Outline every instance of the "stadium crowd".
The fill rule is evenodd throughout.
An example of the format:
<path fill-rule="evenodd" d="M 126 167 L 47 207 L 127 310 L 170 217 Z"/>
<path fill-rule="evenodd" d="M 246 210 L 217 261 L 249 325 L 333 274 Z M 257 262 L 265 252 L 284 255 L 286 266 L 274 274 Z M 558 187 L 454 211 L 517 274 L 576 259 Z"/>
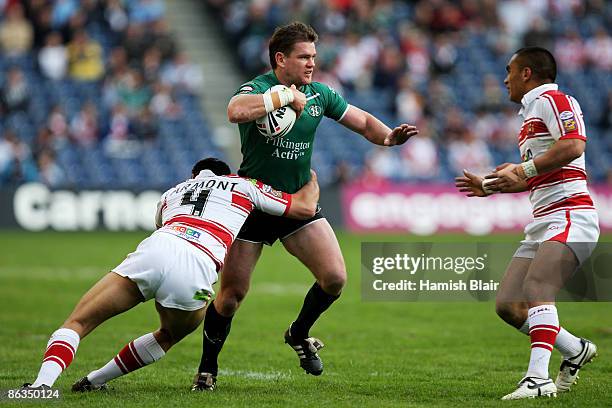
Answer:
<path fill-rule="evenodd" d="M 267 40 L 276 25 L 293 20 L 308 22 L 319 32 L 316 79 L 337 88 L 349 102 L 368 110 L 387 123 L 415 123 L 421 134 L 399 149 L 377 148 L 327 120 L 321 124 L 313 158 L 322 186 L 360 180 L 369 183 L 436 181 L 448 182 L 464 167 L 480 172 L 500 162 L 517 160 L 516 133 L 521 122 L 503 87 L 504 67 L 511 52 L 524 45 L 542 45 L 553 50 L 559 62 L 559 86 L 581 100 L 589 135 L 587 158 L 589 176 L 595 181 L 612 183 L 612 74 L 611 3 L 603 0 L 520 0 L 404 1 L 382 0 L 207 0 L 208 8 L 217 14 L 223 32 L 246 76 L 268 70 Z M 53 186 L 102 187 L 128 187 L 145 183 L 154 188 L 171 184 L 201 152 L 222 156 L 211 140 L 209 129 L 194 91 L 203 81 L 202 73 L 178 47 L 165 18 L 165 3 L 160 0 L 0 0 L 0 186 L 11 186 L 36 179 Z"/>
<path fill-rule="evenodd" d="M 602 0 L 568 1 L 514 0 L 430 0 L 408 1 L 378 0 L 338 0 L 316 1 L 258 0 L 246 1 L 208 0 L 209 8 L 218 14 L 224 31 L 237 52 L 237 57 L 246 74 L 252 75 L 268 69 L 267 38 L 276 26 L 295 19 L 310 23 L 319 34 L 316 80 L 329 84 L 342 92 L 349 102 L 362 107 L 392 123 L 415 123 L 421 131 L 419 136 L 399 149 L 374 148 L 370 144 L 354 142 L 354 136 L 342 134 L 338 143 L 328 140 L 343 131 L 322 125 L 313 163 L 318 166 L 322 183 L 342 182 L 358 178 L 369 183 L 395 181 L 448 181 L 465 167 L 482 173 L 494 164 L 518 159 L 516 137 L 521 121 L 517 114 L 518 108 L 509 102 L 503 85 L 504 69 L 510 55 L 521 46 L 538 45 L 551 49 L 559 62 L 559 85 L 581 101 L 590 137 L 588 156 L 590 176 L 597 181 L 612 180 L 608 157 L 612 149 L 612 131 L 610 113 L 612 93 L 605 94 L 612 86 L 612 38 L 608 30 L 612 25 L 612 4 Z M 344 146 L 359 146 L 358 154 Z"/>
<path fill-rule="evenodd" d="M 168 130 L 174 124 L 191 124 L 194 129 L 203 122 L 195 93 L 203 79 L 201 72 L 178 47 L 165 19 L 165 3 L 159 0 L 31 0 L 19 1 L 0 1 L 0 74 L 0 187 L 38 180 L 52 186 L 87 186 L 133 184 L 144 179 L 156 180 L 158 186 L 172 181 L 172 170 L 167 180 L 156 178 L 168 172 L 168 161 L 191 163 L 182 149 L 174 157 L 163 156 L 164 142 L 157 140 L 162 133 L 169 138 L 185 139 Z M 171 140 L 170 145 L 180 144 L 180 140 Z"/>

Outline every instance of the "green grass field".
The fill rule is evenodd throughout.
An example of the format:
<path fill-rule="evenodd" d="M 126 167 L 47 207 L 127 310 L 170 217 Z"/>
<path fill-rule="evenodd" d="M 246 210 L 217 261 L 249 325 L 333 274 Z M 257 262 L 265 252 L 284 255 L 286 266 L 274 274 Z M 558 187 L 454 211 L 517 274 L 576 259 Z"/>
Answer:
<path fill-rule="evenodd" d="M 218 407 L 243 406 L 374 406 L 378 407 L 401 406 L 612 406 L 612 308 L 610 303 L 559 304 L 561 323 L 574 333 L 590 338 L 598 344 L 601 355 L 582 372 L 580 381 L 571 392 L 552 399 L 501 403 L 498 398 L 512 390 L 526 368 L 529 350 L 527 338 L 504 324 L 495 314 L 493 303 L 363 303 L 360 297 L 360 241 L 429 240 L 423 237 L 393 236 L 359 236 L 340 233 L 339 237 L 348 267 L 349 283 L 342 297 L 313 328 L 311 334 L 322 339 L 327 345 L 320 354 L 325 364 L 325 373 L 318 378 L 304 374 L 293 351 L 283 343 L 282 334 L 301 306 L 304 295 L 313 280 L 305 268 L 284 251 L 280 245 L 266 249 L 254 275 L 250 293 L 234 320 L 232 333 L 221 356 L 218 389 L 213 393 L 190 393 L 189 388 L 200 357 L 200 328 L 174 348 L 158 363 L 112 382 L 108 393 L 73 394 L 68 390 L 73 381 L 104 364 L 125 344 L 134 338 L 156 329 L 158 323 L 153 303 L 149 302 L 105 323 L 82 342 L 74 362 L 55 384 L 64 394 L 56 406 L 83 406 L 98 407 L 121 406 L 195 406 Z M 146 234 L 142 233 L 43 233 L 1 232 L 0 240 L 0 389 L 14 388 L 35 378 L 48 336 L 60 325 L 83 293 L 108 270 L 118 264 Z M 432 239 L 455 242 L 491 240 L 443 235 Z M 551 363 L 551 375 L 556 376 L 560 355 L 555 350 Z M 494 239 L 516 243 L 518 236 L 502 236 Z"/>

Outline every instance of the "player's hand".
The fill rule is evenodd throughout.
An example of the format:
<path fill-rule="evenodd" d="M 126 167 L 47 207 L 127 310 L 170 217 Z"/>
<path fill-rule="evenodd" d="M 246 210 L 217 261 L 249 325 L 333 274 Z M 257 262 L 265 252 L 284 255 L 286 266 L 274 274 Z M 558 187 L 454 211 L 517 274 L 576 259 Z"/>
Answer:
<path fill-rule="evenodd" d="M 485 175 L 485 180 L 491 180 L 487 182 L 487 188 L 493 191 L 514 191 L 525 183 L 525 175 L 523 169 L 520 164 L 505 163 L 496 167 L 496 171 L 486 176 Z"/>
<path fill-rule="evenodd" d="M 298 90 L 293 83 L 290 88 L 293 93 L 294 97 L 293 102 L 290 103 L 290 106 L 294 109 L 296 113 L 296 117 L 299 118 L 299 117 L 305 108 L 307 102 L 305 94 Z"/>
<path fill-rule="evenodd" d="M 418 132 L 416 126 L 406 124 L 402 124 L 401 126 L 395 127 L 389 135 L 385 138 L 383 142 L 384 146 L 389 146 L 400 145 L 406 142 L 410 137 L 415 136 Z"/>
<path fill-rule="evenodd" d="M 467 197 L 483 197 L 487 196 L 487 195 L 482 188 L 483 177 L 478 176 L 463 169 L 463 176 L 455 177 L 455 185 L 459 190 L 460 192 L 465 193 Z"/>

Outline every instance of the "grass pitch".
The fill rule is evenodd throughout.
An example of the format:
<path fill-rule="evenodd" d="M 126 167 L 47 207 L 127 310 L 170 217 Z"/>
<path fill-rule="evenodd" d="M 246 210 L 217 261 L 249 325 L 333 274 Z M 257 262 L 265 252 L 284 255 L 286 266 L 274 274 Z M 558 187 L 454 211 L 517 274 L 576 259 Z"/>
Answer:
<path fill-rule="evenodd" d="M 170 351 L 160 362 L 112 382 L 108 393 L 73 394 L 68 390 L 72 382 L 109 361 L 125 343 L 157 328 L 158 323 L 153 302 L 148 302 L 107 322 L 82 341 L 75 360 L 55 385 L 63 392 L 61 401 L 46 403 L 55 406 L 83 406 L 98 407 L 121 406 L 196 406 L 219 407 L 242 406 L 377 406 L 580 406 L 612 406 L 612 308 L 610 303 L 562 303 L 558 305 L 562 324 L 574 333 L 592 339 L 599 346 L 600 356 L 582 372 L 580 381 L 571 392 L 552 399 L 501 403 L 498 398 L 513 389 L 525 370 L 529 354 L 528 338 L 505 325 L 495 314 L 493 303 L 365 303 L 360 300 L 360 241 L 442 240 L 450 242 L 481 241 L 493 239 L 446 236 L 429 238 L 396 236 L 360 236 L 340 233 L 339 238 L 347 263 L 349 283 L 342 297 L 313 328 L 311 334 L 322 339 L 327 345 L 320 354 L 325 364 L 325 373 L 318 378 L 304 374 L 293 351 L 283 343 L 283 332 L 299 310 L 304 295 L 313 281 L 307 270 L 277 245 L 266 250 L 254 274 L 250 293 L 233 322 L 233 329 L 221 356 L 218 389 L 213 393 L 190 393 L 189 388 L 199 360 L 201 333 L 199 329 Z M 0 389 L 14 388 L 35 378 L 48 337 L 64 320 L 82 294 L 107 271 L 118 264 L 147 235 L 143 233 L 43 233 L 1 232 L 0 240 Z M 555 350 L 551 363 L 551 376 L 555 376 L 561 355 Z M 519 236 L 500 236 L 495 241 L 518 242 Z"/>

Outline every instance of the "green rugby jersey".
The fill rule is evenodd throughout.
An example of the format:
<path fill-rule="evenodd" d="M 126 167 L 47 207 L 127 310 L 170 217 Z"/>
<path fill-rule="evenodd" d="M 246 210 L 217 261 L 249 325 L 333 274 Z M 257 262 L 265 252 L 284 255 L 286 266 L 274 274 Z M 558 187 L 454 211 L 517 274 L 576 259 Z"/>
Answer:
<path fill-rule="evenodd" d="M 258 179 L 276 189 L 291 193 L 295 192 L 309 181 L 314 138 L 316 129 L 322 118 L 326 116 L 337 121 L 343 117 L 348 108 L 347 102 L 329 86 L 316 82 L 298 88 L 308 97 L 316 96 L 307 101 L 306 107 L 288 134 L 281 138 L 271 139 L 259 133 L 255 121 L 239 124 L 243 159 L 238 174 Z M 245 94 L 262 94 L 271 87 L 280 83 L 272 70 L 242 85 L 234 95 Z"/>

